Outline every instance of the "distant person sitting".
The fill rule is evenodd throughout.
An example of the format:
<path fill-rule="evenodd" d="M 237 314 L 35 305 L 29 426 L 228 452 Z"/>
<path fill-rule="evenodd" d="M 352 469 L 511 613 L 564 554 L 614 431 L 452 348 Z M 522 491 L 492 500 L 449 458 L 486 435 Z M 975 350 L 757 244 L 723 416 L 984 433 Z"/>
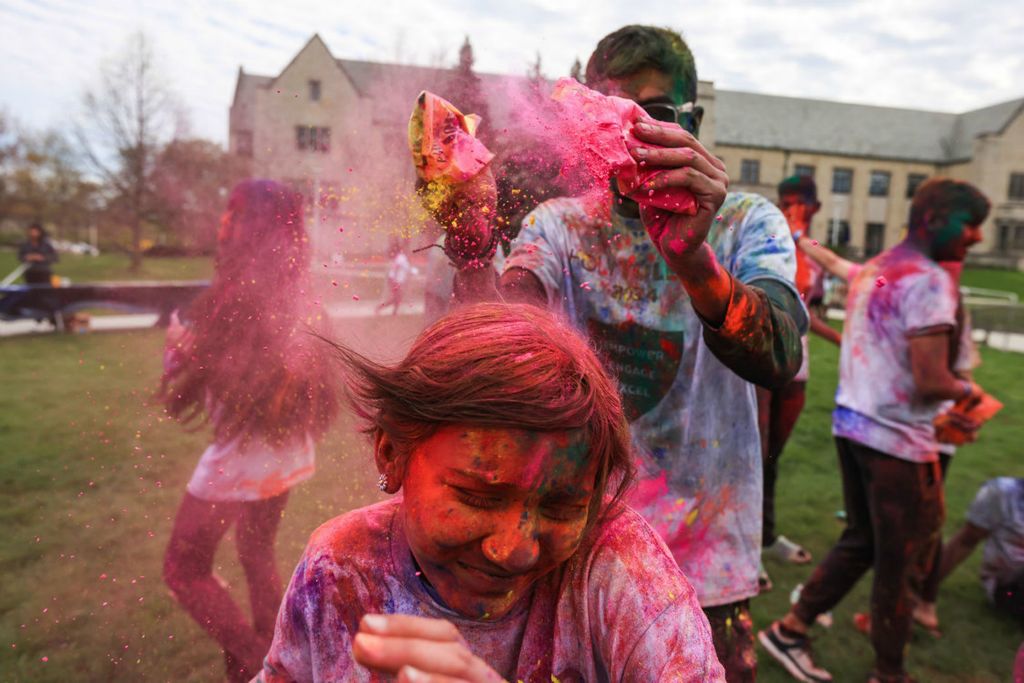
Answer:
<path fill-rule="evenodd" d="M 980 489 L 968 509 L 964 525 L 943 545 L 940 581 L 947 576 L 974 551 L 979 542 L 985 541 L 979 578 L 987 595 L 996 608 L 1024 621 L 1024 478 L 1000 477 L 987 481 Z"/>
<path fill-rule="evenodd" d="M 51 284 L 52 272 L 50 266 L 59 260 L 57 253 L 48 239 L 45 231 L 39 223 L 32 223 L 27 229 L 27 240 L 19 246 L 18 258 L 21 263 L 29 265 L 24 274 L 25 282 L 30 285 Z"/>

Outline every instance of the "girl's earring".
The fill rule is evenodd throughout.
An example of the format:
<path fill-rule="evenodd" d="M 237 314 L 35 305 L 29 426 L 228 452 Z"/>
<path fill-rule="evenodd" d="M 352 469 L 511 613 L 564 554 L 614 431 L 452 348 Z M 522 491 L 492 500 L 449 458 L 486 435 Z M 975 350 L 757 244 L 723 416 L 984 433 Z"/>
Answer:
<path fill-rule="evenodd" d="M 388 484 L 388 479 L 386 474 L 381 473 L 379 477 L 378 484 L 379 491 L 386 492 Z"/>

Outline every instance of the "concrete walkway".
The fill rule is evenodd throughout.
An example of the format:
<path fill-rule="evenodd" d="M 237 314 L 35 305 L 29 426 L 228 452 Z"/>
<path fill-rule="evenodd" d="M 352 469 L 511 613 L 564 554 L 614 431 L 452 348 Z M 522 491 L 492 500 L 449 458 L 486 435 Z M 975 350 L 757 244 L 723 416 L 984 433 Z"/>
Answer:
<path fill-rule="evenodd" d="M 104 331 L 145 329 L 155 325 L 158 317 L 155 313 L 123 315 L 93 316 L 90 322 L 90 331 Z M 1024 334 L 974 330 L 974 338 L 976 342 L 999 350 L 1024 353 Z M 328 316 L 337 319 L 371 318 L 376 315 L 375 310 L 379 302 L 375 301 L 352 301 L 332 304 L 327 307 Z M 20 320 L 16 321 L 0 321 L 0 337 L 54 332 L 54 326 L 48 322 L 38 322 L 31 320 Z M 421 299 L 403 302 L 399 311 L 399 315 L 421 315 L 425 310 Z M 843 319 L 843 311 L 829 310 L 829 319 Z M 387 317 L 391 315 L 390 307 L 382 316 Z"/>
<path fill-rule="evenodd" d="M 134 330 L 153 327 L 159 318 L 157 314 L 94 315 L 90 320 L 90 332 L 96 331 Z M 375 316 L 378 300 L 372 301 L 354 301 L 334 304 L 327 307 L 327 313 L 331 318 L 338 319 L 370 318 Z M 17 320 L 15 321 L 0 321 L 0 337 L 17 336 L 28 334 L 51 333 L 56 329 L 49 321 Z M 424 311 L 422 299 L 403 302 L 398 311 L 398 315 L 422 315 Z M 381 316 L 386 317 L 391 315 L 391 306 Z"/>

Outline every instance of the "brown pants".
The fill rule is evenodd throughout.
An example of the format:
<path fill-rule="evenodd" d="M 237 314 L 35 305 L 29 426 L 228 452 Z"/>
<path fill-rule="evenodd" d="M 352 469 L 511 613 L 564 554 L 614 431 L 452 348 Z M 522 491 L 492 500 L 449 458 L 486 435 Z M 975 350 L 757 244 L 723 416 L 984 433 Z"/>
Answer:
<path fill-rule="evenodd" d="M 843 438 L 836 438 L 848 525 L 839 540 L 815 571 L 803 590 L 794 612 L 804 624 L 813 624 L 817 616 L 833 608 L 869 568 L 874 570 L 871 600 L 871 637 L 876 656 L 876 669 L 882 675 L 902 674 L 904 650 L 910 635 L 912 605 L 909 598 L 909 584 L 921 567 L 928 566 L 941 539 L 941 529 L 944 518 L 944 500 L 939 462 L 919 464 L 897 458 Z"/>
<path fill-rule="evenodd" d="M 711 628 L 716 653 L 725 670 L 727 683 L 754 683 L 757 671 L 753 624 L 749 608 L 749 599 L 737 602 L 703 609 Z"/>

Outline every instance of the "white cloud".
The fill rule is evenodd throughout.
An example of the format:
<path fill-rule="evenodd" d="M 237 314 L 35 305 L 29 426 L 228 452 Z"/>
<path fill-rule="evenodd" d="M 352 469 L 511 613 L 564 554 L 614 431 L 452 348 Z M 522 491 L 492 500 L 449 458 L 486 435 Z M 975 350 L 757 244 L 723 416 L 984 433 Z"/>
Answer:
<path fill-rule="evenodd" d="M 497 8 L 471 0 L 423 2 L 330 2 L 303 0 L 296 2 L 118 0 L 0 0 L 0 104 L 26 123 L 39 126 L 64 126 L 76 109 L 79 93 L 95 76 L 102 59 L 116 51 L 129 33 L 141 27 L 154 39 L 166 73 L 192 113 L 195 132 L 222 141 L 226 138 L 227 113 L 239 64 L 254 73 L 276 74 L 314 32 L 319 32 L 336 56 L 390 61 L 398 57 L 421 64 L 454 59 L 464 36 L 470 34 L 480 71 L 523 73 L 539 51 L 548 76 L 565 75 L 576 56 L 584 61 L 600 37 L 626 23 L 652 23 L 680 28 L 695 52 L 701 78 L 716 80 L 718 87 L 926 109 L 961 111 L 1024 95 L 1024 50 L 1020 44 L 1024 21 L 1014 0 L 979 0 L 968 5 L 952 0 L 906 0 L 886 4 L 862 0 L 830 3 L 654 0 L 638 10 L 634 3 L 571 1 L 557 4 L 527 0 Z"/>

